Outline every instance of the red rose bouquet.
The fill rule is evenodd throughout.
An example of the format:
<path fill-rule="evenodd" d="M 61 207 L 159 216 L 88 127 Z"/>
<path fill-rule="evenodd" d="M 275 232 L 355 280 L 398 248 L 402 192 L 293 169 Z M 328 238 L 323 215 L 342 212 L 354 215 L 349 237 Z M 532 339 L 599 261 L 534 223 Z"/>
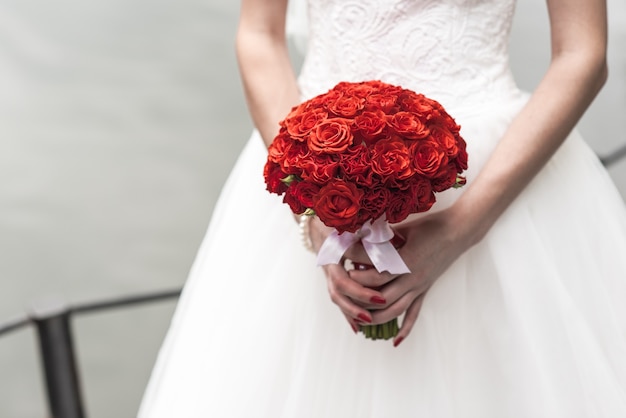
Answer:
<path fill-rule="evenodd" d="M 410 272 L 391 243 L 394 233 L 389 224 L 398 223 L 412 214 L 429 210 L 435 202 L 435 193 L 465 184 L 465 179 L 459 175 L 467 168 L 466 143 L 459 134 L 460 128 L 439 103 L 413 91 L 378 81 L 356 83 L 342 82 L 326 93 L 297 105 L 280 124 L 280 130 L 270 147 L 264 175 L 268 191 L 280 195 L 295 214 L 316 215 L 326 225 L 335 229 L 324 243 L 318 254 L 318 264 L 338 263 L 347 249 L 360 240 L 378 271 L 401 274 Z M 380 338 L 381 326 L 368 326 L 365 332 L 368 337 Z M 390 338 L 397 333 L 397 322 L 392 327 Z"/>

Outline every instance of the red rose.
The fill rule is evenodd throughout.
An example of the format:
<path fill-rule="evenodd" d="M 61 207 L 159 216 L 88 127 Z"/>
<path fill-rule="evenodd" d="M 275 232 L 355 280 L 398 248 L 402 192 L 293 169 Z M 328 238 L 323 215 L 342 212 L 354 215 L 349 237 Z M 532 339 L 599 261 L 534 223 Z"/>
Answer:
<path fill-rule="evenodd" d="M 397 223 L 407 218 L 411 213 L 415 212 L 416 206 L 416 197 L 407 192 L 396 192 L 391 194 L 388 205 L 385 212 L 387 221 L 391 223 Z"/>
<path fill-rule="evenodd" d="M 320 188 L 318 185 L 308 181 L 299 181 L 301 182 L 293 183 L 290 187 L 291 190 L 293 187 L 293 193 L 303 205 L 307 208 L 313 208 L 314 204 L 315 197 L 319 192 Z"/>
<path fill-rule="evenodd" d="M 439 117 L 443 114 L 447 114 L 444 109 L 442 105 L 438 102 L 423 95 L 422 93 L 418 95 L 419 100 L 418 105 L 421 113 L 427 113 Z"/>
<path fill-rule="evenodd" d="M 416 212 L 423 212 L 427 211 L 432 207 L 436 200 L 434 192 L 431 185 L 430 181 L 423 178 L 417 178 L 415 182 L 411 185 L 411 191 L 412 195 L 416 198 L 417 207 Z"/>
<path fill-rule="evenodd" d="M 439 102 L 428 98 L 421 94 L 408 94 L 402 96 L 399 100 L 405 110 L 413 112 L 430 121 L 438 120 L 443 116 L 447 114 Z"/>
<path fill-rule="evenodd" d="M 413 167 L 416 172 L 430 179 L 436 177 L 440 169 L 443 165 L 447 164 L 448 160 L 445 152 L 437 142 L 430 140 L 423 140 L 415 143 L 410 146 L 410 150 L 412 157 Z"/>
<path fill-rule="evenodd" d="M 268 148 L 268 159 L 272 161 L 277 163 L 281 163 L 287 150 L 293 141 L 285 130 L 281 129 L 280 133 L 274 138 L 272 142 Z"/>
<path fill-rule="evenodd" d="M 284 120 L 281 124 L 285 127 L 288 133 L 293 137 L 300 140 L 305 140 L 310 131 L 327 118 L 328 114 L 324 110 L 318 109 L 312 109 L 314 110 L 303 111 L 299 110 L 291 113 L 289 117 Z"/>
<path fill-rule="evenodd" d="M 366 221 L 377 219 L 385 215 L 389 222 L 398 223 L 410 214 L 429 210 L 435 202 L 435 193 L 463 183 L 457 178 L 467 167 L 466 144 L 460 134 L 460 127 L 438 102 L 409 90 L 373 79 L 365 82 L 341 82 L 326 93 L 315 97 L 293 108 L 289 114 L 280 124 L 280 131 L 269 148 L 264 173 L 267 189 L 273 193 L 284 194 L 284 200 L 296 214 L 312 208 L 325 224 L 341 232 L 358 230 Z"/>
<path fill-rule="evenodd" d="M 432 139 L 439 143 L 446 153 L 449 158 L 454 158 L 458 154 L 459 150 L 458 142 L 456 137 L 450 130 L 443 126 L 439 125 L 432 125 L 430 129 Z"/>
<path fill-rule="evenodd" d="M 339 163 L 343 176 L 347 180 L 353 181 L 358 185 L 369 187 L 373 185 L 374 181 L 371 167 L 372 165 L 369 149 L 363 145 L 350 147 L 340 156 Z"/>
<path fill-rule="evenodd" d="M 307 160 L 310 153 L 306 143 L 292 140 L 284 150 L 284 154 L 281 162 L 282 168 L 286 173 L 301 176 L 302 172 L 302 167 Z"/>
<path fill-rule="evenodd" d="M 370 83 L 365 82 L 357 83 L 344 82 L 340 82 L 333 90 L 340 93 L 361 98 L 364 98 L 371 94 L 373 91 L 377 89 L 377 86 Z"/>
<path fill-rule="evenodd" d="M 457 174 L 457 169 L 455 163 L 450 163 L 442 168 L 442 169 L 435 179 L 432 180 L 432 187 L 435 192 L 440 192 L 446 190 L 450 188 L 456 184 Z"/>
<path fill-rule="evenodd" d="M 345 151 L 346 148 L 353 143 L 353 135 L 351 131 L 350 121 L 344 119 L 336 118 L 334 119 L 328 119 L 318 125 L 315 129 L 310 132 L 308 139 L 308 144 L 311 150 L 321 153 L 339 153 Z"/>
<path fill-rule="evenodd" d="M 434 113 L 432 118 L 431 116 L 431 123 L 443 126 L 454 134 L 458 134 L 460 131 L 460 126 L 456 123 L 454 119 L 441 108 L 438 112 Z"/>
<path fill-rule="evenodd" d="M 308 180 L 319 185 L 325 184 L 337 175 L 339 168 L 339 163 L 335 160 L 331 154 L 318 154 L 310 153 L 306 159 L 302 161 L 302 171 L 301 175 L 303 179 Z"/>
<path fill-rule="evenodd" d="M 363 139 L 368 143 L 376 142 L 375 140 L 383 139 L 388 137 L 388 134 L 384 131 L 387 126 L 385 115 L 382 111 L 365 111 L 354 119 L 354 125 Z"/>
<path fill-rule="evenodd" d="M 409 151 L 405 144 L 402 140 L 395 138 L 378 141 L 372 148 L 372 170 L 384 178 L 389 179 L 393 178 L 399 180 L 405 179 L 414 174 L 411 162 Z"/>
<path fill-rule="evenodd" d="M 388 187 L 379 186 L 366 190 L 362 200 L 362 214 L 360 223 L 364 224 L 369 219 L 375 220 L 381 217 L 385 212 L 391 197 L 391 192 Z"/>
<path fill-rule="evenodd" d="M 298 196 L 294 194 L 295 187 L 292 186 L 296 183 L 292 183 L 292 185 L 287 190 L 283 198 L 283 203 L 287 203 L 294 214 L 300 214 L 304 213 L 307 208 L 302 204 L 298 198 Z"/>
<path fill-rule="evenodd" d="M 424 102 L 424 96 L 407 90 L 405 90 L 399 95 L 398 102 L 400 106 L 401 110 L 416 113 L 420 115 L 426 115 L 432 111 L 432 106 L 428 103 Z"/>
<path fill-rule="evenodd" d="M 363 108 L 364 104 L 364 99 L 358 97 L 354 95 L 346 95 L 344 94 L 338 98 L 334 101 L 328 104 L 328 109 L 337 116 L 349 118 L 354 116 Z"/>
<path fill-rule="evenodd" d="M 320 187 L 310 182 L 304 181 L 294 181 L 288 188 L 285 194 L 283 201 L 289 205 L 292 211 L 297 214 L 301 214 L 305 212 L 306 209 L 313 208 L 315 196 L 319 193 Z"/>
<path fill-rule="evenodd" d="M 266 184 L 266 188 L 269 192 L 274 193 L 281 195 L 286 191 L 288 187 L 282 180 L 288 176 L 282 170 L 279 164 L 268 160 L 264 167 L 264 177 Z"/>
<path fill-rule="evenodd" d="M 468 155 L 466 151 L 466 143 L 461 137 L 457 135 L 459 149 L 459 153 L 458 153 L 454 162 L 456 166 L 459 173 L 461 173 L 463 170 L 467 170 L 468 166 Z"/>
<path fill-rule="evenodd" d="M 285 119 L 279 122 L 280 127 L 285 127 L 285 121 L 293 117 L 306 111 L 306 106 L 307 102 L 304 102 L 296 106 L 293 106 L 288 114 L 285 118 Z"/>
<path fill-rule="evenodd" d="M 366 100 L 365 108 L 368 110 L 381 110 L 387 114 L 396 112 L 398 108 L 396 103 L 397 97 L 396 95 L 387 93 L 375 93 L 368 96 Z"/>
<path fill-rule="evenodd" d="M 355 232 L 360 226 L 358 223 L 359 217 L 360 201 L 364 193 L 353 184 L 340 179 L 334 179 L 320 189 L 314 203 L 314 209 L 317 215 L 325 225 L 336 228 L 340 232 L 348 231 Z"/>
<path fill-rule="evenodd" d="M 406 112 L 397 112 L 388 118 L 388 123 L 400 136 L 412 139 L 419 139 L 427 137 L 429 134 L 429 130 L 426 126 L 416 114 L 410 112 Z"/>
<path fill-rule="evenodd" d="M 322 95 L 317 96 L 304 103 L 307 110 L 312 109 L 320 109 L 318 110 L 327 109 L 327 104 L 336 100 L 343 94 L 339 91 L 333 89 Z"/>

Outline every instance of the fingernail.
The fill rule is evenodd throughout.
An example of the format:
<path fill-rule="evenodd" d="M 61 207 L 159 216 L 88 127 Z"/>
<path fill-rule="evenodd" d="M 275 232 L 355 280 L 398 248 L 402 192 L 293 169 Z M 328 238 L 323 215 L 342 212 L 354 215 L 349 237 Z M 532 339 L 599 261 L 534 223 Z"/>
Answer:
<path fill-rule="evenodd" d="M 355 324 L 351 323 L 350 324 L 350 325 L 355 334 L 358 333 L 358 329 L 359 330 L 357 326 Z"/>
<path fill-rule="evenodd" d="M 404 339 L 404 337 L 399 337 L 395 339 L 393 343 L 394 347 L 397 347 Z"/>
<path fill-rule="evenodd" d="M 359 320 L 363 322 L 370 323 L 372 322 L 372 319 L 366 315 L 362 313 L 359 313 L 357 316 L 357 320 Z"/>
<path fill-rule="evenodd" d="M 382 297 L 375 295 L 370 298 L 370 302 L 377 304 L 386 304 L 386 299 L 385 299 Z"/>

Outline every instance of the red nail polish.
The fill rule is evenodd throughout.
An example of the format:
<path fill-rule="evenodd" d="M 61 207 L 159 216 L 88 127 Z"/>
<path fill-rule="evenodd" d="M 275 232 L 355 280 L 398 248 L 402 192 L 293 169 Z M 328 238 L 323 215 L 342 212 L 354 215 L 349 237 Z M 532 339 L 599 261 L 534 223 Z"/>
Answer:
<path fill-rule="evenodd" d="M 386 299 L 385 299 L 382 297 L 375 295 L 370 298 L 370 302 L 377 304 L 382 304 L 380 305 L 386 304 Z"/>
<path fill-rule="evenodd" d="M 370 323 L 372 322 L 372 319 L 366 315 L 362 313 L 359 313 L 357 316 L 357 320 L 359 320 L 363 322 Z"/>
<path fill-rule="evenodd" d="M 358 333 L 358 329 L 359 330 L 357 326 L 355 324 L 351 323 L 350 324 L 350 325 L 355 334 Z"/>
<path fill-rule="evenodd" d="M 399 337 L 395 339 L 393 343 L 394 347 L 397 347 L 404 339 L 404 337 Z"/>

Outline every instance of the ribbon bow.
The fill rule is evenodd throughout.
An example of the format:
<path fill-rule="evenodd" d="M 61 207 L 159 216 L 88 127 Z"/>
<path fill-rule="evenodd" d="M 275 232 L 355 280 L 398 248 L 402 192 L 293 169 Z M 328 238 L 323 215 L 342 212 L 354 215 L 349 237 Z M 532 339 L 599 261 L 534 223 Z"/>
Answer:
<path fill-rule="evenodd" d="M 317 259 L 318 265 L 336 264 L 339 263 L 345 252 L 354 244 L 361 241 L 368 256 L 379 273 L 386 271 L 392 274 L 400 274 L 411 273 L 395 248 L 390 241 L 394 237 L 394 232 L 384 217 L 381 217 L 373 222 L 367 221 L 356 233 L 346 232 L 340 234 L 335 230 L 326 238 L 319 251 Z"/>

